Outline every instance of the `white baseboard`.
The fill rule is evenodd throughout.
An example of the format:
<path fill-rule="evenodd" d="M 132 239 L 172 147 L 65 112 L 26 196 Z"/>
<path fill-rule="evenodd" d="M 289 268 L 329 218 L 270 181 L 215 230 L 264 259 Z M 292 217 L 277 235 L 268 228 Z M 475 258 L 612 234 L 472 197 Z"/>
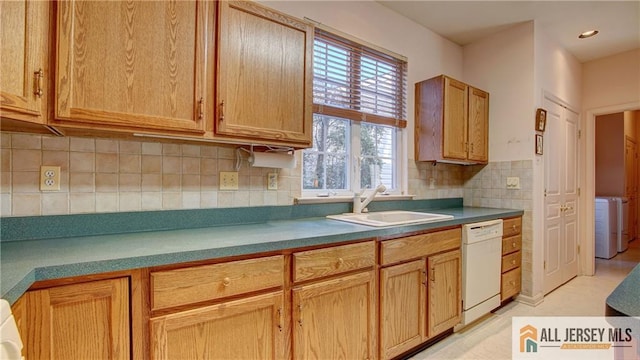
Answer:
<path fill-rule="evenodd" d="M 521 295 L 523 294 L 518 295 L 514 300 L 524 304 L 535 307 L 542 303 L 544 300 L 544 295 L 541 293 L 538 294 L 534 296 Z"/>

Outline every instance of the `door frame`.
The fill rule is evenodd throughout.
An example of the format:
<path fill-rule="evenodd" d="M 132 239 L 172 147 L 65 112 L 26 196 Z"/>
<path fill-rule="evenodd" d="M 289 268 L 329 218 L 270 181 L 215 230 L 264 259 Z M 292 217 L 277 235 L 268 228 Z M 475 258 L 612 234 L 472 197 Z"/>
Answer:
<path fill-rule="evenodd" d="M 596 116 L 619 112 L 640 110 L 640 101 L 589 109 L 585 110 L 582 129 L 584 129 L 581 139 L 579 139 L 580 153 L 584 154 L 582 163 L 584 171 L 581 172 L 582 195 L 579 200 L 581 209 L 579 215 L 580 223 L 586 225 L 580 227 L 579 234 L 581 249 L 579 256 L 579 267 L 580 275 L 588 275 L 590 276 L 595 274 L 595 207 L 594 203 L 595 195 L 595 120 Z"/>

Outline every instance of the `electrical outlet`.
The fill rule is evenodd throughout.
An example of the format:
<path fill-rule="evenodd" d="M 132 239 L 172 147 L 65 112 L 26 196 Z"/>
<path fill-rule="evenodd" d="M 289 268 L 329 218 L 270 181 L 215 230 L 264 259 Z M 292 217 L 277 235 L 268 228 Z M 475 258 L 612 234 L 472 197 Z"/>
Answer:
<path fill-rule="evenodd" d="M 267 178 L 267 189 L 270 190 L 277 190 L 278 188 L 278 174 L 276 173 L 268 173 Z"/>
<path fill-rule="evenodd" d="M 520 178 L 518 177 L 507 177 L 507 189 L 520 189 Z"/>
<path fill-rule="evenodd" d="M 60 191 L 60 166 L 41 166 L 40 187 L 40 191 Z"/>
<path fill-rule="evenodd" d="M 238 172 L 220 172 L 219 183 L 219 189 L 222 190 L 237 190 L 239 189 L 238 178 Z"/>

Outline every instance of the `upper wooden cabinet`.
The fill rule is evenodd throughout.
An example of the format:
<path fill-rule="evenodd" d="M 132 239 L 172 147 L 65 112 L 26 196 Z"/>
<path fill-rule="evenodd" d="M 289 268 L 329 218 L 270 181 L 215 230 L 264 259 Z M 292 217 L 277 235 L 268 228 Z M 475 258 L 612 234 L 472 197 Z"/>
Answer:
<path fill-rule="evenodd" d="M 42 124 L 46 123 L 47 80 L 50 74 L 48 64 L 49 1 L 1 1 L 0 6 L 0 32 L 2 48 L 2 55 L 0 59 L 0 94 L 1 100 L 0 104 L 1 116 L 5 118 L 20 120 Z"/>
<path fill-rule="evenodd" d="M 167 2 L 163 1 L 59 1 L 57 5 L 57 43 L 55 87 L 56 91 L 55 110 L 56 124 L 83 124 L 100 127 L 104 125 L 131 130 L 140 129 L 163 130 L 203 134 L 209 99 L 206 90 L 207 75 L 212 69 L 207 60 L 207 47 L 213 46 L 215 41 L 208 31 L 215 20 L 215 3 L 204 1 Z"/>
<path fill-rule="evenodd" d="M 488 93 L 446 76 L 442 75 L 437 77 L 420 82 L 415 84 L 415 157 L 417 161 L 433 161 L 465 164 L 488 163 L 488 129 L 489 97 Z"/>
<path fill-rule="evenodd" d="M 307 23 L 249 1 L 224 1 L 219 3 L 219 16 L 217 90 L 216 94 L 217 116 L 215 120 L 215 136 L 241 138 L 248 142 L 293 144 L 297 147 L 311 146 L 312 131 L 311 94 L 313 38 L 313 26 Z"/>

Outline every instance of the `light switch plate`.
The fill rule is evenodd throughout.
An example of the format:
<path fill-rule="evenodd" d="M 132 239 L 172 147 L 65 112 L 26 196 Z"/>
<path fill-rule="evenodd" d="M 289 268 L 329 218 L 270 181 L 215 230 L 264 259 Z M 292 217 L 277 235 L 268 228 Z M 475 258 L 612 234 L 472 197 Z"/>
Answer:
<path fill-rule="evenodd" d="M 219 183 L 219 189 L 222 190 L 237 190 L 239 189 L 238 178 L 238 172 L 220 172 Z"/>
<path fill-rule="evenodd" d="M 507 177 L 507 189 L 520 189 L 520 178 L 518 177 Z"/>

